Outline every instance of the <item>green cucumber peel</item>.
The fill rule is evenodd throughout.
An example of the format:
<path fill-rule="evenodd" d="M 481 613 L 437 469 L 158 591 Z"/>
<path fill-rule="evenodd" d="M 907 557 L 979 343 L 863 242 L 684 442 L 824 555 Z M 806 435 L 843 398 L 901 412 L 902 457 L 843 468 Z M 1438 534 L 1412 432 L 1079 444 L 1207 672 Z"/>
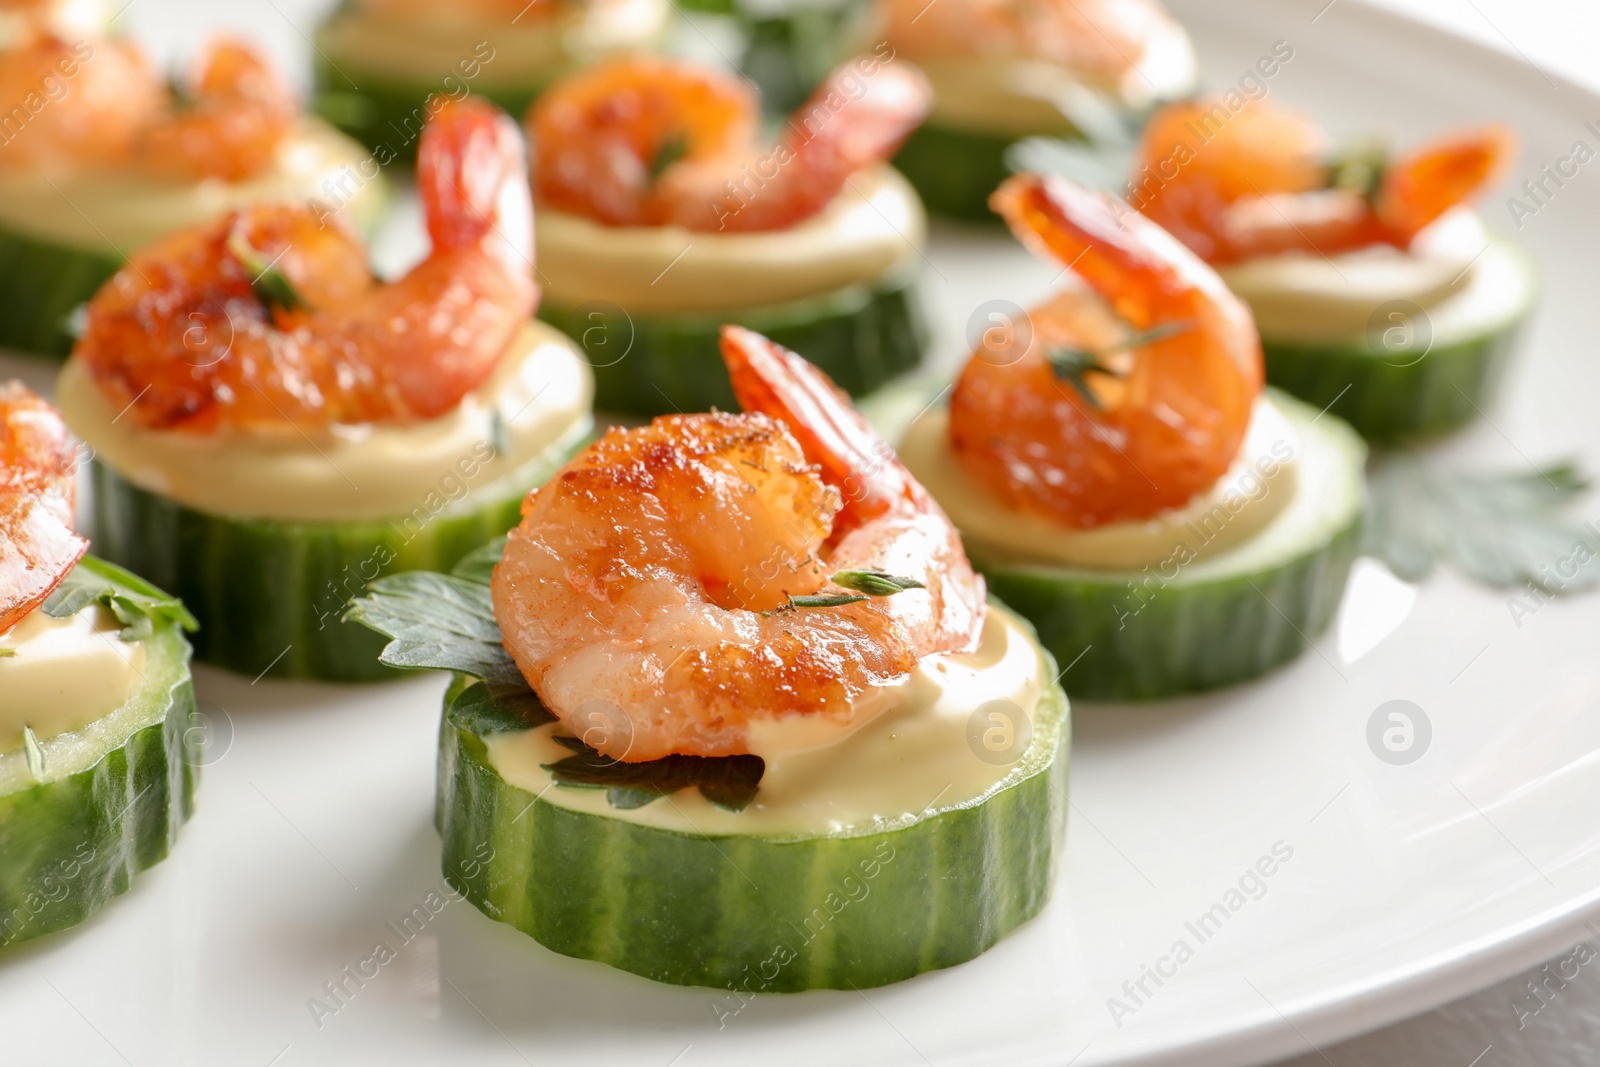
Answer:
<path fill-rule="evenodd" d="M 69 618 L 95 603 L 110 610 L 123 627 L 119 635 L 121 640 L 130 642 L 146 640 L 160 623 L 172 623 L 191 633 L 198 628 L 198 623 L 182 602 L 120 567 L 95 557 L 84 557 L 40 607 L 46 614 L 55 618 Z"/>
<path fill-rule="evenodd" d="M 391 638 L 380 659 L 395 668 L 445 670 L 477 678 L 482 684 L 465 686 L 447 706 L 447 719 L 478 736 L 521 731 L 558 721 L 529 685 L 505 647 L 494 613 L 490 583 L 494 566 L 504 552 L 506 537 L 500 537 L 464 557 L 450 573 L 408 572 L 386 576 L 369 584 L 367 596 L 355 600 L 343 616 Z M 693 785 L 712 803 L 739 811 L 753 800 L 765 763 L 756 756 L 699 757 L 674 755 L 651 761 L 625 762 L 606 757 L 576 737 L 553 738 L 575 754 L 547 767 L 559 786 L 607 789 L 608 802 L 618 809 L 633 809 Z"/>
<path fill-rule="evenodd" d="M 1475 580 L 1499 589 L 1530 584 L 1549 592 L 1574 592 L 1600 585 L 1600 550 L 1600 531 L 1566 518 L 1563 510 L 1590 487 L 1587 477 L 1571 462 L 1521 472 L 1475 473 L 1440 469 L 1413 456 L 1395 455 L 1378 462 L 1369 476 L 1371 508 L 1361 550 L 1382 560 L 1397 576 L 1412 582 L 1425 578 L 1444 559 Z M 1577 563 L 1572 576 L 1550 574 L 1550 568 L 1569 561 Z"/>

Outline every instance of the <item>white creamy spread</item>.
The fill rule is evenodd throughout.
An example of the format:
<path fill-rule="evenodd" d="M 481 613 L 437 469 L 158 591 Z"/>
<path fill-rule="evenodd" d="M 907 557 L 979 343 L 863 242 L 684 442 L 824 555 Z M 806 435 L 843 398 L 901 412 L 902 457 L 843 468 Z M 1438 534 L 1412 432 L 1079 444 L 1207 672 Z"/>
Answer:
<path fill-rule="evenodd" d="M 377 167 L 360 145 L 318 119 L 307 117 L 284 139 L 272 168 L 238 183 L 211 179 L 194 182 L 171 181 L 129 172 L 100 169 L 45 173 L 31 169 L 0 169 L 0 225 L 58 243 L 126 255 L 171 232 L 255 203 L 321 199 L 344 221 L 359 230 L 371 227 L 385 200 Z"/>
<path fill-rule="evenodd" d="M 570 442 L 588 432 L 593 388 L 591 370 L 566 337 L 542 322 L 530 322 L 504 356 L 494 374 L 448 414 L 417 424 L 338 426 L 314 438 L 290 428 L 274 433 L 194 434 L 143 429 L 121 415 L 78 361 L 68 361 L 57 384 L 58 405 L 71 430 L 94 450 L 95 458 L 143 489 L 210 513 L 288 521 L 327 522 L 402 518 L 422 506 L 432 513 L 476 490 L 512 477 L 555 445 Z"/>
<path fill-rule="evenodd" d="M 925 240 L 926 220 L 921 204 L 906 180 L 887 166 L 857 174 L 823 211 L 787 229 L 767 232 L 694 232 L 678 227 L 610 227 L 579 216 L 540 208 L 537 229 L 537 260 L 547 283 L 546 296 L 556 304 L 573 308 L 591 301 L 609 301 L 632 313 L 718 312 L 795 301 L 875 279 L 916 259 Z"/>
<path fill-rule="evenodd" d="M 143 643 L 119 640 L 121 625 L 109 611 L 94 604 L 70 617 L 55 618 L 36 608 L 0 638 L 0 754 L 23 747 L 25 725 L 40 742 L 79 728 L 114 711 L 128 699 L 140 681 L 145 659 Z"/>
<path fill-rule="evenodd" d="M 510 23 L 499 19 L 488 21 L 468 10 L 438 3 L 425 17 L 371 11 L 359 8 L 338 14 L 317 34 L 321 49 L 365 71 L 383 73 L 405 83 L 440 79 L 442 93 L 452 89 L 442 81 L 448 76 L 477 89 L 516 88 L 541 81 L 577 62 L 587 62 L 613 51 L 647 47 L 664 33 L 673 6 L 665 0 L 607 0 L 569 5 L 554 15 L 530 12 Z"/>
<path fill-rule="evenodd" d="M 1147 520 L 1112 523 L 1089 529 L 1071 529 L 1034 514 L 1011 510 L 957 462 L 948 445 L 949 410 L 939 407 L 925 412 L 910 426 L 898 454 L 945 510 L 970 545 L 988 558 L 1109 569 L 1135 569 L 1167 560 L 1179 551 L 1196 560 L 1239 544 L 1264 528 L 1293 501 L 1300 485 L 1300 443 L 1293 427 L 1265 396 L 1257 399 L 1246 437 L 1232 466 L 1214 485 L 1182 507 L 1165 511 Z"/>
<path fill-rule="evenodd" d="M 711 804 L 692 788 L 632 810 L 613 809 L 603 790 L 553 786 L 546 766 L 571 754 L 550 738 L 556 724 L 487 738 L 490 764 L 505 781 L 561 807 L 687 833 L 784 835 L 884 828 L 913 820 L 935 805 L 941 808 L 975 801 L 1004 786 L 1020 769 L 1041 697 L 1055 680 L 1044 676 L 1040 654 L 1023 627 L 1006 611 L 990 607 L 979 648 L 971 654 L 929 656 L 903 680 L 870 691 L 842 718 L 794 715 L 750 726 L 749 748 L 767 764 L 756 797 L 742 812 L 731 812 Z M 978 757 L 974 743 L 1005 754 L 1005 759 Z M 1006 701 L 1002 712 L 973 715 L 992 701 Z M 979 741 L 968 740 L 975 728 Z"/>
<path fill-rule="evenodd" d="M 1401 305 L 1409 304 L 1425 312 L 1468 288 L 1490 239 L 1477 213 L 1458 206 L 1417 235 L 1409 250 L 1380 244 L 1331 256 L 1302 252 L 1260 257 L 1219 270 L 1229 287 L 1249 304 L 1263 337 L 1291 341 L 1341 340 L 1376 330 L 1416 328 L 1415 314 Z M 1402 317 L 1392 319 L 1380 313 L 1387 304 Z"/>
<path fill-rule="evenodd" d="M 1082 114 L 1085 110 L 1113 106 L 1128 111 L 1142 111 L 1166 100 L 1181 98 L 1193 92 L 1198 78 L 1197 60 L 1187 34 L 1173 22 L 1169 30 L 1153 37 L 1139 63 L 1117 82 L 1097 84 L 1082 73 L 1049 62 L 995 57 L 941 58 L 910 58 L 927 74 L 936 94 L 929 122 L 937 126 L 988 134 L 1043 135 L 1069 133 L 1075 125 L 1067 116 Z"/>

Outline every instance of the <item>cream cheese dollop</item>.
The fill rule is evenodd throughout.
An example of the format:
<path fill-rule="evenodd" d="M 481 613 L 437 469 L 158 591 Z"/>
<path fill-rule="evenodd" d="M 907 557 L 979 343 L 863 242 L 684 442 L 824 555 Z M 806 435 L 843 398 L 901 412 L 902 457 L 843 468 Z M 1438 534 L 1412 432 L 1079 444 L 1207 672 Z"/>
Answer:
<path fill-rule="evenodd" d="M 283 141 L 272 166 L 259 175 L 237 182 L 214 180 L 181 183 L 125 171 L 98 169 L 44 173 L 33 169 L 0 169 L 0 226 L 64 244 L 125 256 L 177 230 L 249 205 L 279 201 L 323 200 L 329 214 L 359 230 L 373 225 L 386 200 L 378 168 L 362 146 L 315 117 L 305 117 Z"/>
<path fill-rule="evenodd" d="M 887 828 L 914 820 L 936 805 L 941 808 L 975 801 L 1005 786 L 1021 769 L 1042 695 L 1054 684 L 1028 628 L 1007 611 L 990 606 L 978 649 L 970 653 L 926 656 L 904 679 L 871 689 L 845 710 L 752 723 L 747 744 L 767 764 L 755 800 L 740 813 L 718 808 L 690 788 L 631 811 L 612 808 L 603 790 L 554 786 L 545 767 L 571 754 L 552 739 L 556 724 L 487 738 L 489 762 L 506 782 L 565 808 L 685 833 L 770 835 L 834 833 Z M 984 758 L 973 745 L 991 743 L 987 752 L 1004 756 Z"/>
<path fill-rule="evenodd" d="M 678 227 L 610 227 L 579 216 L 541 208 L 538 215 L 537 256 L 549 301 L 567 308 L 604 300 L 631 314 L 722 312 L 789 302 L 823 294 L 909 268 L 918 259 L 926 234 L 926 217 L 915 193 L 901 174 L 886 166 L 858 173 L 825 209 L 787 229 L 763 232 L 694 232 Z"/>
<path fill-rule="evenodd" d="M 590 367 L 564 335 L 542 322 L 529 322 L 508 349 L 493 375 L 446 415 L 418 423 L 334 427 L 314 437 L 287 427 L 278 433 L 227 432 L 196 434 L 143 429 L 116 409 L 79 361 L 68 361 L 57 383 L 57 404 L 69 426 L 94 452 L 95 457 L 134 484 L 173 501 L 215 514 L 286 521 L 337 522 L 397 519 L 423 506 L 431 513 L 473 491 L 508 479 L 558 445 L 574 442 L 589 431 L 593 385 Z"/>
<path fill-rule="evenodd" d="M 1249 304 L 1262 336 L 1276 340 L 1308 342 L 1345 339 L 1394 330 L 1396 341 L 1419 326 L 1413 319 L 1470 286 L 1474 269 L 1491 240 L 1477 213 L 1465 207 L 1453 209 L 1417 235 L 1408 250 L 1380 244 L 1331 256 L 1299 252 L 1259 257 L 1218 270 L 1230 289 Z"/>
<path fill-rule="evenodd" d="M 35 608 L 10 630 L 0 634 L 0 754 L 23 747 L 25 726 L 41 741 L 75 730 L 116 710 L 129 698 L 142 676 L 145 654 L 143 642 L 124 642 L 119 637 L 121 625 L 110 611 L 92 604 L 72 616 L 57 619 Z"/>

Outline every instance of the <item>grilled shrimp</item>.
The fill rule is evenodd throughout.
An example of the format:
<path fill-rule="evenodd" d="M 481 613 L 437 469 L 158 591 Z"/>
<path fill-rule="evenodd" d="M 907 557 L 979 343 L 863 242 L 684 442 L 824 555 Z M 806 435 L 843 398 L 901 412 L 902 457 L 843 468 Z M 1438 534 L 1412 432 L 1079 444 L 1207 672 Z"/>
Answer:
<path fill-rule="evenodd" d="M 1184 504 L 1227 472 L 1243 440 L 1263 378 L 1262 354 L 1251 314 L 1213 270 L 1154 223 L 1110 198 L 1059 178 L 1019 173 L 999 188 L 990 203 L 1025 244 L 1071 268 L 1089 289 L 1066 290 L 1029 314 L 1031 340 L 1015 360 L 978 352 L 965 364 L 950 398 L 950 444 L 958 462 L 1011 507 L 1039 514 L 1073 529 L 1144 518 Z"/>
<path fill-rule="evenodd" d="M 1324 132 L 1306 115 L 1256 99 L 1234 114 L 1213 100 L 1175 103 L 1159 111 L 1147 125 L 1135 162 L 1130 201 L 1209 262 L 1219 265 L 1289 251 L 1320 252 L 1326 256 L 1381 243 L 1405 249 L 1420 231 L 1494 182 L 1515 153 L 1515 138 L 1506 127 L 1493 125 L 1445 136 L 1388 162 L 1375 157 L 1333 160 Z"/>
<path fill-rule="evenodd" d="M 743 413 L 664 416 L 639 429 L 613 429 L 529 497 L 492 580 L 495 610 L 508 651 L 549 708 L 605 755 L 637 762 L 674 754 L 717 756 L 746 753 L 751 722 L 793 715 L 847 715 L 851 700 L 906 675 L 923 656 L 975 648 L 985 613 L 984 589 L 947 517 L 824 374 L 794 354 L 742 328 L 724 326 L 722 348 Z M 845 572 L 871 571 L 894 576 L 906 589 L 888 596 L 855 597 Z M 619 710 L 627 729 L 584 730 L 595 701 Z"/>
<path fill-rule="evenodd" d="M 89 304 L 86 329 L 75 351 L 112 401 L 147 428 L 207 433 L 223 427 L 262 428 L 427 420 L 449 411 L 492 373 L 503 351 L 534 309 L 532 217 L 521 138 L 514 123 L 491 105 L 470 98 L 438 109 L 420 139 L 417 179 L 433 250 L 397 282 L 376 284 L 358 239 L 309 204 L 256 206 L 169 236 L 135 255 Z"/>
<path fill-rule="evenodd" d="M 927 112 L 932 96 L 925 79 L 909 66 L 863 57 L 838 67 L 788 121 L 781 141 L 765 147 L 756 139 L 760 107 L 749 84 L 735 76 L 688 61 L 633 55 L 604 62 L 556 82 L 531 108 L 525 123 L 535 154 L 533 182 L 538 203 L 614 226 L 681 226 L 694 231 L 766 231 L 786 228 L 820 211 L 838 195 L 852 174 L 890 158 Z"/>

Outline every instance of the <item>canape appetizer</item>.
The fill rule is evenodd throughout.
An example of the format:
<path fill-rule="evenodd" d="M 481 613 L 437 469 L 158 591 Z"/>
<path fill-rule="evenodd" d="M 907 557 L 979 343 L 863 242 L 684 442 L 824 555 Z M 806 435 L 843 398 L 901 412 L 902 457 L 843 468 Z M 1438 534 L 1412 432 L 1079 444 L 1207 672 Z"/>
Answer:
<path fill-rule="evenodd" d="M 0 947 L 76 925 L 128 888 L 134 875 L 164 859 L 192 810 L 199 741 L 184 630 L 195 624 L 180 602 L 121 569 L 85 554 L 89 543 L 73 531 L 76 451 L 58 414 L 20 383 L 0 383 Z"/>
<path fill-rule="evenodd" d="M 302 116 L 282 80 L 249 47 L 227 40 L 216 42 L 175 89 L 132 42 L 110 37 L 69 40 L 40 30 L 0 50 L 0 98 L 17 104 L 0 125 L 0 303 L 0 346 L 63 357 L 72 346 L 73 312 L 117 270 L 128 253 L 168 233 L 253 203 L 286 198 L 324 198 L 324 212 L 362 227 L 373 223 L 383 202 L 383 180 L 360 146 L 317 119 Z"/>
<path fill-rule="evenodd" d="M 424 134 L 417 179 L 433 251 L 405 276 L 387 285 L 373 280 L 361 242 L 304 203 L 251 208 L 171 236 L 136 255 L 89 304 L 86 329 L 57 387 L 67 420 L 95 452 L 97 543 L 108 557 L 179 591 L 204 626 L 196 644 L 200 658 L 246 673 L 356 681 L 382 675 L 375 636 L 339 620 L 347 601 L 377 575 L 400 569 L 444 568 L 515 523 L 524 493 L 560 465 L 589 431 L 591 379 L 582 359 L 563 335 L 529 320 L 537 295 L 532 276 L 532 222 L 522 142 L 514 122 L 485 102 L 469 101 L 440 109 Z"/>
<path fill-rule="evenodd" d="M 1029 136 L 1121 141 L 1159 104 L 1190 95 L 1197 80 L 1197 62 L 1185 30 L 1154 0 L 879 0 L 881 34 L 896 56 L 920 66 L 934 87 L 934 102 L 928 121 L 911 135 L 895 160 L 933 214 L 992 222 L 987 197 L 1011 173 L 1006 157 L 1013 144 Z"/>
<path fill-rule="evenodd" d="M 929 410 L 908 429 L 900 457 L 951 515 L 994 594 L 1035 624 L 1043 642 L 1067 667 L 1064 684 L 1071 695 L 1094 699 L 1146 699 L 1206 689 L 1248 679 L 1296 656 L 1329 620 L 1344 587 L 1364 507 L 1363 446 L 1347 425 L 1280 394 L 1262 395 L 1261 353 L 1249 312 L 1208 266 L 1152 222 L 1114 200 L 1061 179 L 1024 174 L 1008 180 L 995 195 L 993 206 L 1025 244 L 1074 272 L 1080 282 L 1027 313 L 1010 342 L 976 351 L 959 375 L 946 410 Z"/>
<path fill-rule="evenodd" d="M 1066 803 L 1068 712 L 1053 662 L 1023 621 L 986 598 L 949 520 L 821 371 L 756 334 L 729 326 L 722 342 L 743 414 L 666 415 L 639 429 L 613 429 L 532 495 L 507 543 L 468 562 L 453 576 L 398 575 L 379 582 L 352 614 L 395 638 L 384 655 L 393 663 L 459 671 L 446 697 L 437 806 L 447 878 L 480 909 L 566 955 L 594 959 L 661 981 L 759 992 L 874 986 L 971 959 L 1044 906 L 1060 856 Z M 441 597 L 473 616 L 467 625 L 440 612 Z"/>
<path fill-rule="evenodd" d="M 580 341 L 596 370 L 598 406 L 637 415 L 728 407 L 734 399 L 717 352 L 717 327 L 730 320 L 765 333 L 814 360 L 851 394 L 867 393 L 920 362 L 925 329 L 910 296 L 926 228 L 921 206 L 905 180 L 883 163 L 922 117 L 928 102 L 926 82 L 908 66 L 865 55 L 840 66 L 790 119 L 775 145 L 757 141 L 759 110 L 749 83 L 726 72 L 683 60 L 631 56 L 607 62 L 562 80 L 541 98 L 525 120 L 534 154 L 533 183 L 539 214 L 538 248 L 548 287 L 541 315 Z"/>
<path fill-rule="evenodd" d="M 519 116 L 551 80 L 608 54 L 655 46 L 666 31 L 673 5 L 665 0 L 344 0 L 314 35 L 315 108 L 328 119 L 369 146 L 382 162 L 411 161 L 431 107 L 440 100 L 478 94 Z"/>
<path fill-rule="evenodd" d="M 1306 116 L 1260 100 L 1235 113 L 1208 101 L 1172 105 L 1152 120 L 1142 141 L 1129 199 L 1216 268 L 1230 287 L 1251 306 L 1261 336 L 1268 381 L 1346 419 L 1368 439 L 1383 442 L 1434 435 L 1474 418 L 1484 406 L 1533 302 L 1536 286 L 1530 264 L 1508 241 L 1489 235 L 1467 202 L 1494 182 L 1514 153 L 1512 135 L 1501 126 L 1453 134 L 1394 159 L 1373 145 L 1335 156 L 1323 131 Z"/>

